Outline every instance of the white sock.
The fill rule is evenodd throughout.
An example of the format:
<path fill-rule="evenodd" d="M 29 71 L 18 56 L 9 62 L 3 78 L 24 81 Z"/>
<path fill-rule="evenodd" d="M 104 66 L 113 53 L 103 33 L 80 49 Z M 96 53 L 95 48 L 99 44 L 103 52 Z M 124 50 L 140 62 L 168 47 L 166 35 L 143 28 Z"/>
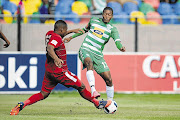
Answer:
<path fill-rule="evenodd" d="M 109 100 L 113 100 L 114 94 L 114 86 L 108 87 L 110 86 L 106 86 L 107 99 Z"/>
<path fill-rule="evenodd" d="M 96 91 L 95 86 L 95 79 L 94 75 L 93 70 L 89 70 L 86 72 L 86 76 L 88 81 L 91 88 L 91 93 L 93 94 L 94 91 Z"/>

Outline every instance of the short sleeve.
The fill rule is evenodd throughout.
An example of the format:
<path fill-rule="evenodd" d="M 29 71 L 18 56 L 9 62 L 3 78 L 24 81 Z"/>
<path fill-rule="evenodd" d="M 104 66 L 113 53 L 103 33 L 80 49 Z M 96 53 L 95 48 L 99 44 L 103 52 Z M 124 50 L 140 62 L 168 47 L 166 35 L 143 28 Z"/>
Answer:
<path fill-rule="evenodd" d="M 49 43 L 47 44 L 54 46 L 54 48 L 58 48 L 62 43 L 62 38 L 54 36 L 53 35 L 50 39 Z"/>
<path fill-rule="evenodd" d="M 118 41 L 120 41 L 120 36 L 116 27 L 113 27 L 111 32 L 111 36 L 115 42 Z"/>

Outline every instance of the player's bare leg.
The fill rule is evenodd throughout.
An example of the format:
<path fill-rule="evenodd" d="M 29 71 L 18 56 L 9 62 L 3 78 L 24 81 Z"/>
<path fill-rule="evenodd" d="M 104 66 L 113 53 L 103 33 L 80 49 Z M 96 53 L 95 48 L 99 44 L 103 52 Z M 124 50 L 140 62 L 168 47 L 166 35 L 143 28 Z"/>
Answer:
<path fill-rule="evenodd" d="M 84 63 L 87 68 L 86 76 L 89 84 L 91 88 L 91 96 L 95 97 L 96 98 L 100 97 L 100 94 L 96 91 L 95 86 L 95 79 L 93 71 L 93 63 L 90 57 L 88 57 L 84 59 Z"/>
<path fill-rule="evenodd" d="M 27 106 L 35 103 L 48 97 L 50 93 L 49 93 L 42 91 L 40 93 L 34 94 L 29 98 L 25 101 L 24 102 L 20 102 L 11 110 L 10 115 L 17 115 L 23 108 Z"/>
<path fill-rule="evenodd" d="M 100 75 L 104 80 L 106 83 L 106 87 L 107 99 L 109 100 L 113 100 L 114 94 L 114 86 L 113 85 L 111 76 L 110 71 L 105 71 L 107 72 L 100 73 Z"/>

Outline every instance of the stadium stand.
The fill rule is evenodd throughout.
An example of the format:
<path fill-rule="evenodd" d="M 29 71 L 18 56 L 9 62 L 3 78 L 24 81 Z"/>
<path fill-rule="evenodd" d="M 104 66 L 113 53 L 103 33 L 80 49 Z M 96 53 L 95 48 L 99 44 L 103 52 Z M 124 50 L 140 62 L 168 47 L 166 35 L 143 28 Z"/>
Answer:
<path fill-rule="evenodd" d="M 3 5 L 3 9 L 6 10 L 10 11 L 12 15 L 15 14 L 15 13 L 17 9 L 17 8 L 16 4 L 13 3 L 9 1 L 5 1 L 5 3 Z"/>
<path fill-rule="evenodd" d="M 7 23 L 12 23 L 13 21 L 13 16 L 12 18 L 11 14 L 12 16 L 11 11 L 7 10 L 3 10 L 3 14 L 6 15 L 10 15 L 10 17 L 8 16 L 9 17 L 4 17 L 4 21 Z"/>
<path fill-rule="evenodd" d="M 125 24 L 129 24 L 130 22 L 129 17 L 128 19 L 128 14 L 125 12 L 121 12 L 120 11 L 119 16 L 122 16 L 119 18 L 113 18 L 112 24 L 113 23 L 118 23 Z M 117 13 L 117 15 L 118 15 L 118 14 Z"/>
<path fill-rule="evenodd" d="M 138 11 L 138 6 L 134 3 L 131 2 L 127 2 L 123 4 L 123 11 L 126 12 L 129 16 L 130 14 L 130 13 L 134 11 Z"/>
<path fill-rule="evenodd" d="M 162 24 L 162 20 L 160 14 L 158 12 L 154 11 L 155 12 L 148 12 L 147 15 L 147 21 L 152 21 L 158 24 Z"/>
<path fill-rule="evenodd" d="M 142 3 L 142 0 L 134 0 L 137 1 L 138 5 L 137 3 L 139 9 Z"/>
<path fill-rule="evenodd" d="M 78 14 L 72 11 L 70 14 L 67 14 L 71 17 L 69 18 L 65 18 L 65 20 L 70 21 L 72 21 L 74 23 L 79 23 L 80 22 L 80 18 L 79 18 Z"/>
<path fill-rule="evenodd" d="M 145 16 L 148 12 L 156 11 L 155 10 L 151 5 L 146 3 L 142 3 L 140 9 L 140 11 L 144 13 Z"/>
<path fill-rule="evenodd" d="M 160 14 L 161 15 L 171 15 L 173 12 L 171 7 L 170 4 L 165 2 L 161 2 L 157 10 Z"/>
<path fill-rule="evenodd" d="M 88 12 L 88 8 L 86 4 L 83 2 L 79 1 L 75 1 L 72 5 L 72 10 L 73 12 L 79 14 L 77 15 L 82 15 L 84 13 Z"/>
<path fill-rule="evenodd" d="M 176 15 L 180 15 L 180 2 L 177 2 L 174 7 L 174 12 Z"/>
<path fill-rule="evenodd" d="M 109 2 L 107 5 L 107 6 L 112 8 L 113 10 L 113 14 L 115 15 L 119 15 L 122 11 L 122 6 L 117 2 Z"/>
<path fill-rule="evenodd" d="M 59 11 L 61 14 L 70 14 L 71 12 L 71 6 L 74 1 L 75 0 L 59 0 L 59 1 L 55 9 L 55 12 Z"/>
<path fill-rule="evenodd" d="M 144 0 L 144 3 L 150 4 L 154 9 L 157 9 L 159 7 L 160 1 L 158 0 Z"/>
<path fill-rule="evenodd" d="M 39 12 L 34 12 L 31 19 L 29 23 L 34 23 L 38 24 L 41 23 L 40 20 L 41 19 L 37 17 L 33 17 L 33 15 L 39 15 Z"/>
<path fill-rule="evenodd" d="M 20 1 L 21 0 L 8 0 L 11 2 L 15 4 L 16 4 L 17 7 L 18 5 Z"/>
<path fill-rule="evenodd" d="M 84 2 L 89 9 L 91 9 L 89 8 L 93 5 L 92 4 L 91 0 L 77 0 L 83 2 Z"/>
<path fill-rule="evenodd" d="M 165 16 L 167 15 L 162 15 L 163 19 L 163 24 L 179 24 L 179 19 L 178 21 L 177 14 L 176 16 L 173 12 L 171 15 Z"/>
<path fill-rule="evenodd" d="M 115 17 L 112 21 L 112 22 L 117 23 L 130 24 L 134 24 L 134 22 L 133 18 L 129 19 L 128 17 L 136 16 L 136 17 L 140 16 L 141 18 L 143 15 L 143 20 L 139 19 L 138 23 L 143 24 L 149 24 L 153 23 L 160 24 L 180 24 L 180 18 L 179 20 L 180 12 L 180 0 L 176 3 L 169 3 L 165 2 L 162 0 L 133 0 L 138 2 L 136 4 L 132 2 L 124 2 L 122 5 L 118 2 L 114 2 L 117 0 L 113 0 L 108 2 L 107 1 L 107 6 L 112 7 L 114 11 L 114 16 L 118 16 L 122 17 L 120 18 Z M 43 4 L 45 0 L 23 0 L 22 5 L 21 14 L 24 15 L 33 15 L 50 14 L 55 15 L 55 19 L 54 17 L 53 20 L 57 20 L 62 19 L 67 21 L 70 23 L 87 23 L 89 20 L 89 18 L 81 18 L 80 20 L 79 16 L 84 15 L 94 15 L 91 13 L 92 5 L 92 1 L 90 0 L 52 0 L 54 8 L 53 9 L 49 9 L 49 4 Z M 0 13 L 3 14 L 3 9 L 5 10 L 4 14 L 7 15 L 16 15 L 17 12 L 17 8 L 20 0 L 0 0 L 1 6 Z M 22 18 L 24 23 L 43 23 L 48 19 L 42 18 L 43 19 L 38 19 L 32 16 L 30 19 L 26 17 Z M 13 23 L 17 21 L 14 17 L 12 22 L 11 22 L 11 18 L 4 17 L 5 22 L 10 23 Z M 153 17 L 159 17 L 159 19 L 151 18 L 150 19 L 151 15 Z M 67 16 L 67 18 L 62 17 L 63 15 Z M 147 21 L 145 18 L 147 17 Z M 71 16 L 72 18 L 68 17 Z M 145 20 L 145 22 L 141 22 L 144 21 Z M 162 1 L 164 2 L 159 2 Z M 3 19 L 2 17 L 1 20 Z M 41 22 L 38 21 L 40 20 Z"/>
<path fill-rule="evenodd" d="M 144 24 L 146 20 L 145 19 L 144 13 L 139 11 L 133 11 L 135 12 L 131 12 L 130 17 L 130 21 L 134 23 L 135 22 L 135 18 L 138 17 L 138 21 L 136 22 L 143 24 Z"/>
<path fill-rule="evenodd" d="M 80 24 L 81 22 L 81 24 L 86 23 L 87 24 L 89 22 L 90 18 L 81 18 Z M 84 13 L 83 15 L 91 15 L 91 12 L 86 12 L 88 13 Z"/>

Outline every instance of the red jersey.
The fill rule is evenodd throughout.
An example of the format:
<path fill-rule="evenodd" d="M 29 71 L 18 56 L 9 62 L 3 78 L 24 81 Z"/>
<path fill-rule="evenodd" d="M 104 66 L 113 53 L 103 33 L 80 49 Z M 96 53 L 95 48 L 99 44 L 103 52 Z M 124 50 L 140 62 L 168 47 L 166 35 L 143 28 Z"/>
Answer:
<path fill-rule="evenodd" d="M 46 44 L 47 46 L 48 44 L 54 46 L 55 49 L 54 50 L 57 56 L 64 61 L 64 65 L 63 63 L 61 68 L 60 68 L 55 65 L 54 61 L 51 57 L 51 56 L 48 55 L 48 51 L 46 50 L 47 52 L 46 57 L 47 57 L 45 65 L 46 71 L 54 73 L 63 72 L 67 71 L 68 69 L 67 64 L 67 60 L 66 49 L 63 41 L 62 40 L 61 36 L 55 33 L 53 32 L 55 31 L 48 31 L 46 34 L 45 38 Z"/>

